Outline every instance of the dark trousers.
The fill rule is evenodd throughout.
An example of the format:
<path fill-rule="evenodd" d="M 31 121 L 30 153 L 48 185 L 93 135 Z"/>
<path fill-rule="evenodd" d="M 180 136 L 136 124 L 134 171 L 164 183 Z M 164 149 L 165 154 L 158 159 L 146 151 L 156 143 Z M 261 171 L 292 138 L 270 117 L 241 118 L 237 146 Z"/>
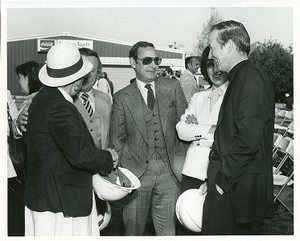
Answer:
<path fill-rule="evenodd" d="M 210 156 L 210 160 L 208 168 L 208 190 L 203 209 L 203 214 L 202 233 L 205 235 L 238 234 L 252 234 L 252 223 L 245 223 L 239 224 L 235 221 L 233 209 L 231 204 L 230 195 L 226 194 L 220 195 L 215 186 L 215 179 L 217 171 L 220 167 L 221 163 L 216 153 L 212 153 Z"/>

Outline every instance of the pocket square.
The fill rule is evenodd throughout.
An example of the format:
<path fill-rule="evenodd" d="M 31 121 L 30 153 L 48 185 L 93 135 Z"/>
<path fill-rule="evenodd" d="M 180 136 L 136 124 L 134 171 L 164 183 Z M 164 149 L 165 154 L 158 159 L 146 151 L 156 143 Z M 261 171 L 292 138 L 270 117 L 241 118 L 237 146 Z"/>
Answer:
<path fill-rule="evenodd" d="M 172 101 L 169 106 L 170 107 L 172 107 L 176 104 L 174 103 L 176 102 Z"/>

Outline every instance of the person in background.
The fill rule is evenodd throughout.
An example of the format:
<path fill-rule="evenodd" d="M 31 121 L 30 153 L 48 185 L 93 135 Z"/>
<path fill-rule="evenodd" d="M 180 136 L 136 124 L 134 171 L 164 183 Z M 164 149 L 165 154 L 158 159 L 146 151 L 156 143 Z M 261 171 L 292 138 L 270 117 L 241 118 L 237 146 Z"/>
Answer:
<path fill-rule="evenodd" d="M 178 139 L 176 131 L 176 125 L 187 106 L 183 92 L 178 81 L 171 81 L 165 78 L 157 77 L 158 67 L 161 62 L 152 43 L 140 41 L 134 44 L 129 53 L 130 63 L 136 74 L 135 81 L 115 94 L 111 121 L 110 138 L 110 146 L 116 150 L 119 155 L 119 164 L 132 172 L 140 179 L 141 187 L 123 199 L 123 219 L 125 230 L 125 235 L 136 236 L 144 235 L 145 228 L 149 212 L 151 213 L 156 235 L 175 235 L 175 226 L 176 222 L 175 205 L 180 192 L 181 171 L 186 151 L 186 147 Z"/>
<path fill-rule="evenodd" d="M 209 34 L 210 55 L 214 60 L 216 69 L 228 72 L 229 84 L 222 103 L 214 136 L 214 141 L 209 157 L 209 162 L 206 183 L 202 185 L 208 187 L 203 209 L 203 215 L 202 230 L 203 234 L 251 234 L 253 222 L 274 216 L 273 190 L 273 162 L 272 158 L 275 106 L 273 87 L 269 77 L 260 69 L 252 64 L 248 59 L 250 48 L 250 37 L 243 24 L 235 21 L 229 20 L 213 25 Z M 206 188 L 201 187 L 203 194 Z"/>
<path fill-rule="evenodd" d="M 17 127 L 16 120 L 18 116 L 18 109 L 16 105 L 15 101 L 12 97 L 11 93 L 8 89 L 7 91 L 7 116 L 8 122 L 7 135 L 8 139 L 7 152 L 7 174 L 8 174 L 7 178 L 12 178 L 17 177 L 17 174 L 10 156 L 9 146 L 10 142 L 10 138 L 14 138 L 14 136 L 16 132 Z"/>
<path fill-rule="evenodd" d="M 195 56 L 190 56 L 185 59 L 185 66 L 186 70 L 184 71 L 180 77 L 180 84 L 184 93 L 186 100 L 189 101 L 192 96 L 196 93 L 202 90 L 199 88 L 197 80 L 195 76 L 199 68 L 200 63 L 198 58 Z"/>
<path fill-rule="evenodd" d="M 99 231 L 96 207 L 93 194 L 92 183 L 92 175 L 99 172 L 110 173 L 113 167 L 112 157 L 109 151 L 99 149 L 95 146 L 91 135 L 81 115 L 73 103 L 73 98 L 81 88 L 83 80 L 92 69 L 92 65 L 87 59 L 83 58 L 75 45 L 67 43 L 63 43 L 52 46 L 47 54 L 47 63 L 40 69 L 39 78 L 44 85 L 32 101 L 29 111 L 26 136 L 28 148 L 28 173 L 25 185 L 25 195 L 24 199 L 25 209 L 25 236 L 38 236 L 42 235 L 49 236 L 76 236 L 80 235 L 87 236 L 94 235 L 99 237 Z"/>
<path fill-rule="evenodd" d="M 26 99 L 21 105 L 19 109 L 19 114 L 16 120 L 18 136 L 22 136 L 22 132 L 20 131 L 26 132 L 26 128 L 28 112 L 28 109 L 33 98 L 38 92 L 39 90 L 42 86 L 42 84 L 39 79 L 38 75 L 39 71 L 42 66 L 41 64 L 35 61 L 28 61 L 16 67 L 15 71 L 18 77 L 18 82 L 21 88 L 23 93 L 27 95 Z"/>
<path fill-rule="evenodd" d="M 113 94 L 113 88 L 112 90 L 113 85 L 112 83 L 107 76 L 107 74 L 106 72 L 102 72 L 102 66 L 100 63 L 98 71 L 98 75 L 96 76 L 96 80 L 94 86 L 92 87 L 107 94 L 112 98 Z"/>
<path fill-rule="evenodd" d="M 171 68 L 167 68 L 165 71 L 166 73 L 166 78 L 168 78 L 177 79 L 174 77 L 174 73 L 172 69 Z"/>
<path fill-rule="evenodd" d="M 208 58 L 210 48 L 206 47 L 203 52 L 201 59 L 201 73 L 210 84 L 212 86 L 206 90 L 194 94 L 190 100 L 188 107 L 182 116 L 180 122 L 177 123 L 176 127 L 179 137 L 180 138 L 185 141 L 192 141 L 192 142 L 188 150 L 182 172 L 182 180 L 181 193 L 189 189 L 198 189 L 203 184 L 207 177 L 207 169 L 210 149 L 213 142 L 213 136 L 221 104 L 228 85 L 227 72 L 215 71 L 213 60 Z M 184 227 L 180 227 L 179 230 L 183 230 L 183 234 L 197 234 L 184 229 Z"/>

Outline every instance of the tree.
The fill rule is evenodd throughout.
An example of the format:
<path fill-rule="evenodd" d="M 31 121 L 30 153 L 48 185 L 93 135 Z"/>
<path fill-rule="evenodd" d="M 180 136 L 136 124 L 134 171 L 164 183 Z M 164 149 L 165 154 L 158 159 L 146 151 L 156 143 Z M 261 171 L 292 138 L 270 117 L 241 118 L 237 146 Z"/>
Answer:
<path fill-rule="evenodd" d="M 288 94 L 289 98 L 293 98 L 293 50 L 292 46 L 286 49 L 279 43 L 273 40 L 268 40 L 261 44 L 256 45 L 250 52 L 249 59 L 257 66 L 263 69 L 270 77 L 273 84 L 275 97 L 275 102 L 287 102 L 286 94 Z"/>
<path fill-rule="evenodd" d="M 213 8 L 211 10 L 211 15 L 209 19 L 203 24 L 203 28 L 200 35 L 198 35 L 197 39 L 197 46 L 196 46 L 194 51 L 195 53 L 195 55 L 201 56 L 202 53 L 205 48 L 208 44 L 208 37 L 211 27 L 216 24 L 224 20 L 220 13 Z"/>

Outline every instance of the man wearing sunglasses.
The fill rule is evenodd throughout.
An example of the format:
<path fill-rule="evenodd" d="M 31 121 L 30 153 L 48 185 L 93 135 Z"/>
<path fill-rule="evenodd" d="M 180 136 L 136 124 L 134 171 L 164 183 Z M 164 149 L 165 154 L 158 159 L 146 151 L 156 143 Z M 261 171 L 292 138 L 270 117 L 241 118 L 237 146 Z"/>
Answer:
<path fill-rule="evenodd" d="M 135 236 L 144 235 L 148 214 L 151 214 L 155 229 L 156 235 L 175 235 L 175 225 L 176 221 L 175 210 L 175 205 L 180 192 L 181 173 L 187 146 L 178 140 L 175 126 L 187 107 L 187 103 L 182 90 L 178 81 L 164 78 L 157 79 L 158 67 L 162 60 L 157 55 L 153 44 L 148 42 L 138 42 L 131 49 L 129 53 L 130 63 L 136 74 L 135 81 L 115 94 L 111 123 L 110 136 L 111 140 L 110 147 L 116 150 L 119 156 L 119 164 L 133 172 L 141 180 L 141 187 L 123 199 L 124 204 L 123 219 L 125 230 L 125 235 Z"/>

